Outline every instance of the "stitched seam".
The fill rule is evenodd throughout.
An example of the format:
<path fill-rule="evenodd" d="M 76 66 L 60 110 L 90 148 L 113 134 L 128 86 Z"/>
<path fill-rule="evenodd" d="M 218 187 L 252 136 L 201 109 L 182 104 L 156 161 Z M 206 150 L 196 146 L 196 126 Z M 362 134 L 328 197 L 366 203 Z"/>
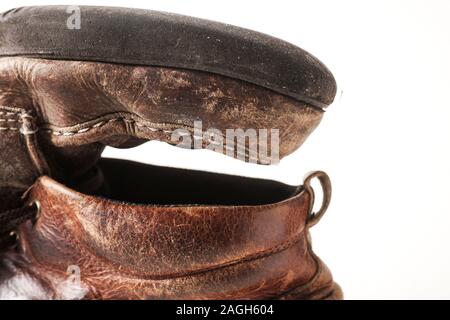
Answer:
<path fill-rule="evenodd" d="M 46 131 L 54 135 L 59 136 L 71 136 L 84 133 L 96 128 L 100 128 L 110 123 L 120 121 L 129 122 L 134 123 L 137 127 L 144 128 L 151 130 L 152 132 L 156 132 L 173 133 L 173 130 L 166 130 L 158 128 L 151 127 L 140 123 L 133 120 L 127 119 L 123 117 L 119 117 L 107 120 L 102 120 L 92 125 L 78 130 L 70 131 L 59 130 L 49 129 L 43 129 Z"/>
<path fill-rule="evenodd" d="M 67 137 L 74 136 L 78 134 L 82 134 L 94 129 L 102 127 L 110 123 L 119 121 L 130 122 L 134 123 L 138 127 L 147 129 L 153 132 L 159 132 L 171 134 L 176 130 L 168 130 L 157 128 L 151 127 L 140 123 L 133 120 L 126 119 L 123 117 L 118 117 L 108 120 L 103 120 L 90 126 L 74 131 L 55 130 L 53 129 L 43 128 L 43 131 L 47 132 L 55 136 L 63 136 Z M 222 145 L 226 149 L 235 152 L 239 155 L 247 156 L 247 153 L 231 147 L 226 145 Z M 18 120 L 6 118 L 0 118 L 0 123 L 22 123 L 22 120 Z M 4 127 L 0 125 L 0 131 L 5 131 L 9 130 L 14 131 L 19 131 L 19 128 L 11 127 Z M 5 113 L 0 111 L 0 115 L 5 114 L 18 115 L 10 112 Z M 195 139 L 200 139 L 202 138 L 197 136 L 193 135 L 191 136 Z M 215 143 L 211 139 L 206 139 L 209 143 Z"/>
<path fill-rule="evenodd" d="M 129 122 L 134 123 L 137 127 L 148 129 L 153 132 L 173 133 L 175 130 L 166 130 L 158 128 L 151 127 L 140 123 L 133 120 L 127 119 L 123 117 L 118 117 L 108 120 L 103 120 L 96 123 L 92 125 L 78 130 L 72 131 L 57 130 L 45 128 L 43 130 L 52 134 L 56 136 L 73 136 L 77 134 L 85 133 L 91 130 L 96 128 L 100 128 L 110 123 L 120 121 Z M 21 123 L 22 121 L 18 119 L 0 118 L 0 123 Z M 16 115 L 20 114 L 20 112 L 15 113 L 13 112 L 0 112 L 0 116 Z M 0 126 L 0 130 L 19 130 L 18 128 L 10 127 L 4 127 Z"/>
<path fill-rule="evenodd" d="M 303 234 L 303 231 L 296 236 L 270 249 L 254 254 L 248 256 L 241 259 L 231 261 L 221 264 L 201 269 L 196 270 L 192 270 L 177 272 L 169 274 L 153 275 L 135 275 L 131 273 L 125 273 L 130 277 L 138 279 L 147 280 L 161 280 L 177 278 L 197 275 L 201 275 L 209 272 L 241 264 L 250 262 L 255 260 L 259 260 L 281 252 L 293 246 L 300 241 Z"/>
<path fill-rule="evenodd" d="M 19 120 L 15 119 L 1 119 L 0 117 L 0 122 L 21 122 Z"/>
<path fill-rule="evenodd" d="M 201 275 L 214 271 L 261 259 L 277 254 L 293 246 L 300 241 L 303 231 L 300 234 L 270 249 L 236 260 L 202 269 L 178 272 L 170 274 L 152 275 L 138 275 L 125 271 L 121 271 L 121 275 L 129 277 L 129 278 L 147 281 L 152 280 L 167 280 L 177 278 Z M 38 264 L 47 269 L 51 269 L 55 272 L 60 272 L 58 268 L 53 268 L 49 265 L 42 264 L 36 259 L 34 257 L 32 250 L 28 250 L 28 254 L 31 255 L 34 264 Z M 114 265 L 117 264 L 104 258 L 101 259 Z M 101 276 L 88 276 L 88 278 L 103 277 Z"/>
<path fill-rule="evenodd" d="M 16 111 L 0 111 L 0 116 L 7 116 L 18 115 L 22 112 Z M 1 109 L 1 105 L 0 107 Z"/>
<path fill-rule="evenodd" d="M 300 296 L 302 300 L 308 299 L 308 297 L 311 297 L 325 290 L 334 285 L 334 281 L 332 277 L 328 282 L 324 283 L 319 287 L 312 291 L 306 294 L 305 293 L 308 289 L 316 283 L 325 268 L 323 264 L 317 255 L 313 252 L 312 247 L 310 242 L 308 240 L 308 250 L 316 266 L 316 271 L 311 279 L 305 283 L 297 286 L 286 291 L 270 299 L 278 300 L 282 299 L 297 298 L 297 300 Z M 325 296 L 331 296 L 333 293 L 334 287 L 333 290 Z M 325 300 L 325 297 L 321 298 Z"/>
<path fill-rule="evenodd" d="M 175 133 L 175 130 L 167 130 L 159 128 L 155 128 L 141 123 L 133 119 L 128 119 L 123 116 L 119 116 L 108 120 L 102 120 L 89 126 L 85 127 L 81 129 L 70 131 L 66 131 L 62 129 L 58 130 L 53 129 L 49 128 L 45 128 L 45 125 L 40 127 L 39 128 L 46 132 L 51 134 L 55 136 L 69 137 L 88 132 L 94 129 L 100 128 L 106 125 L 114 122 L 123 121 L 126 123 L 133 123 L 136 127 L 147 129 L 153 132 L 159 132 L 169 134 Z M 16 120 L 7 118 L 2 118 L 0 117 L 0 131 L 5 131 L 9 130 L 14 131 L 19 131 L 19 128 L 9 127 L 5 127 L 1 126 L 2 123 L 23 123 L 20 119 Z M 222 145 L 225 149 L 236 153 L 241 156 L 247 156 L 247 153 L 239 150 L 238 145 L 234 148 L 227 145 Z M 0 116 L 4 115 L 12 115 L 19 116 L 23 111 L 16 111 L 0 111 Z M 203 138 L 191 134 L 193 139 L 201 139 Z M 206 140 L 210 143 L 214 144 L 214 141 L 208 138 Z M 188 136 L 185 134 L 179 134 L 183 136 Z"/>
<path fill-rule="evenodd" d="M 305 292 L 309 287 L 315 283 L 320 276 L 322 271 L 322 267 L 318 260 L 316 256 L 311 252 L 312 257 L 316 266 L 316 271 L 311 279 L 306 282 L 288 290 L 280 294 L 273 298 L 271 299 L 278 299 L 278 300 L 283 298 L 294 297 Z M 323 288 L 319 288 L 319 289 L 314 291 L 317 291 L 318 291 Z M 311 295 L 315 293 L 313 292 L 309 293 L 311 294 Z"/>
<path fill-rule="evenodd" d="M 13 117 L 18 117 L 23 112 L 18 110 L 17 111 L 0 105 L 0 109 L 5 110 L 9 110 L 7 111 L 0 111 L 0 131 L 19 131 L 19 125 L 20 127 L 21 120 Z"/>
<path fill-rule="evenodd" d="M 58 130 L 48 128 L 44 128 L 43 130 L 55 136 L 62 136 L 68 137 L 77 135 L 85 133 L 94 129 L 100 128 L 111 123 L 121 121 L 132 123 L 137 127 L 147 129 L 153 132 L 160 132 L 168 134 L 171 134 L 175 132 L 175 130 L 167 130 L 148 126 L 137 121 L 132 119 L 128 119 L 122 116 L 121 116 L 107 120 L 102 120 L 94 124 L 84 128 L 77 130 L 70 131 Z M 237 148 L 235 148 L 225 145 L 222 146 L 226 149 L 235 152 L 239 155 L 247 156 L 247 153 L 241 151 Z M 195 139 L 201 139 L 203 138 L 194 135 L 190 135 Z M 214 141 L 207 138 L 206 140 L 211 143 L 214 143 Z M 182 134 L 181 134 L 183 136 L 187 136 Z"/>

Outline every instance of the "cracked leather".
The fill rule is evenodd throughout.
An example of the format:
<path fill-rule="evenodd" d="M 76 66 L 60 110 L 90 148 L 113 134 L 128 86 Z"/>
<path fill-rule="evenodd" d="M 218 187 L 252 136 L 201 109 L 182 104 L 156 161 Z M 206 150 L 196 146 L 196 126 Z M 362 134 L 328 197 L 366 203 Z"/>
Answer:
<path fill-rule="evenodd" d="M 104 160 L 100 159 L 105 145 L 129 149 L 152 139 L 176 145 L 171 135 L 182 127 L 192 134 L 194 121 L 202 120 L 203 129 L 279 129 L 281 158 L 297 150 L 321 121 L 325 107 L 333 101 L 336 90 L 334 78 L 326 67 L 306 51 L 280 40 L 244 29 L 188 17 L 142 10 L 98 7 L 81 7 L 87 27 L 71 33 L 59 25 L 68 19 L 64 6 L 17 8 L 3 14 L 0 31 L 0 212 L 22 206 L 24 200 L 40 202 L 40 216 L 19 228 L 19 246 L 5 251 L 0 264 L 0 290 L 11 286 L 18 274 L 35 280 L 41 289 L 35 298 L 140 299 L 310 299 L 342 298 L 342 294 L 325 265 L 313 254 L 306 222 L 311 210 L 311 195 L 303 189 L 269 181 Z M 64 288 L 71 265 L 80 270 L 80 295 L 68 296 Z M 53 37 L 42 37 L 33 32 L 36 28 Z M 259 155 L 258 162 L 265 165 L 269 161 Z M 134 32 L 124 32 L 125 26 Z"/>
<path fill-rule="evenodd" d="M 23 257 L 28 263 L 23 272 L 38 275 L 48 290 L 49 298 L 65 297 L 62 285 L 71 274 L 67 272 L 73 266 L 80 270 L 78 286 L 83 290 L 85 299 L 286 299 L 339 298 L 341 293 L 327 268 L 312 252 L 306 225 L 310 210 L 310 195 L 302 188 L 287 187 L 277 183 L 274 189 L 288 188 L 292 195 L 282 201 L 251 206 L 245 205 L 164 205 L 124 203 L 97 196 L 83 194 L 70 189 L 48 177 L 41 177 L 29 192 L 28 201 L 39 201 L 41 209 L 38 220 L 25 223 L 20 230 L 21 247 L 23 251 Z M 108 160 L 105 165 L 123 167 L 118 160 Z M 209 178 L 224 179 L 223 175 L 207 174 Z M 266 185 L 260 192 L 269 192 Z M 260 186 L 269 182 L 257 181 Z M 172 194 L 174 203 L 178 195 Z"/>
<path fill-rule="evenodd" d="M 21 123 L 20 114 L 25 111 L 33 114 L 38 127 L 37 138 L 54 179 L 75 184 L 93 169 L 106 145 L 118 147 L 132 147 L 149 140 L 157 140 L 173 144 L 172 132 L 183 127 L 192 132 L 195 120 L 202 119 L 203 129 L 215 128 L 224 132 L 228 129 L 278 129 L 280 140 L 280 157 L 290 154 L 298 148 L 319 123 L 323 115 L 322 111 L 287 97 L 248 83 L 207 73 L 156 67 L 118 65 L 78 61 L 54 61 L 18 57 L 14 58 L 0 58 L 0 107 L 0 125 L 1 146 L 0 163 L 0 192 L 8 193 L 7 189 L 25 191 L 37 177 L 20 133 Z M 203 148 L 208 144 L 205 140 Z M 257 159 L 263 163 L 265 159 Z"/>

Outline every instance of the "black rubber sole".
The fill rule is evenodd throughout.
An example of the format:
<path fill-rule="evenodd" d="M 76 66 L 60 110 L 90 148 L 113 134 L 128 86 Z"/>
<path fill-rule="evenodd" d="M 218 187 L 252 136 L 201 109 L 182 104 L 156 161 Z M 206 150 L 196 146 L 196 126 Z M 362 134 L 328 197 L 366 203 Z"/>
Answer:
<path fill-rule="evenodd" d="M 267 88 L 318 108 L 324 108 L 333 101 L 336 91 L 336 83 L 330 71 L 317 59 L 297 46 L 264 34 L 229 25 L 191 17 L 147 10 L 111 7 L 72 6 L 44 6 L 40 7 L 26 7 L 10 10 L 0 15 L 0 56 L 21 56 L 50 59 L 77 60 L 182 68 L 205 71 L 246 81 Z M 71 29 L 72 24 L 73 14 L 79 14 L 79 29 Z"/>

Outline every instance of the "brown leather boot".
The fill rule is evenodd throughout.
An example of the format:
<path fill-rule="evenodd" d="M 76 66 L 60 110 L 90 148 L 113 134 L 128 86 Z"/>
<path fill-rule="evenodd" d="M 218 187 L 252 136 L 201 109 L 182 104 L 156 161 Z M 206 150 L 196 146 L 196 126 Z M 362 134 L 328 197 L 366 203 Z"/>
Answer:
<path fill-rule="evenodd" d="M 20 246 L 23 250 L 24 268 L 19 271 L 34 275 L 43 285 L 49 298 L 125 299 L 342 299 L 342 291 L 333 281 L 329 270 L 312 251 L 308 229 L 317 223 L 327 208 L 331 192 L 330 181 L 324 172 L 315 172 L 307 177 L 304 186 L 295 187 L 272 181 L 237 177 L 201 172 L 191 172 L 187 179 L 185 170 L 147 166 L 119 160 L 101 160 L 100 167 L 105 174 L 106 189 L 96 196 L 79 193 L 47 177 L 40 178 L 30 190 L 27 197 L 29 202 L 38 204 L 39 210 L 37 218 L 22 225 L 20 229 Z M 320 179 L 324 193 L 323 206 L 317 214 L 311 213 L 314 196 L 309 183 L 314 178 Z M 155 179 L 164 174 L 165 184 L 139 188 L 149 179 Z M 194 196 L 187 197 L 186 190 Z M 186 197 L 192 201 L 185 204 Z"/>
<path fill-rule="evenodd" d="M 20 196 L 41 175 L 46 174 L 67 184 L 78 185 L 96 174 L 95 165 L 105 146 L 126 148 L 136 146 L 152 139 L 176 145 L 172 138 L 173 132 L 181 128 L 194 135 L 194 122 L 201 119 L 204 130 L 214 128 L 224 132 L 228 129 L 279 129 L 279 159 L 284 157 L 299 148 L 323 117 L 325 108 L 333 101 L 336 91 L 335 81 L 329 70 L 317 59 L 300 48 L 278 39 L 249 30 L 194 18 L 145 10 L 118 8 L 80 6 L 82 21 L 80 30 L 67 29 L 66 25 L 70 16 L 66 6 L 21 7 L 3 14 L 0 27 L 0 131 L 0 196 L 7 201 L 0 202 L 0 211 L 20 207 Z M 266 159 L 258 153 L 258 163 L 267 163 Z M 235 157 L 238 147 L 236 143 L 231 154 Z M 249 157 L 248 146 L 244 145 L 244 153 Z M 209 143 L 205 139 L 201 147 L 207 147 Z"/>
<path fill-rule="evenodd" d="M 100 7 L 80 7 L 82 20 L 79 31 L 66 27 L 70 17 L 65 6 L 18 8 L 2 15 L 0 27 L 0 147 L 0 246 L 4 252 L 0 267 L 0 293 L 23 277 L 34 283 L 35 298 L 196 298 L 200 299 L 307 298 L 337 298 L 342 295 L 327 269 L 311 251 L 307 230 L 319 216 L 311 215 L 312 192 L 309 186 L 295 188 L 274 182 L 164 168 L 148 167 L 116 161 L 99 160 L 105 146 L 130 148 L 152 139 L 174 144 L 173 134 L 181 128 L 195 141 L 194 121 L 201 120 L 205 129 L 214 128 L 224 132 L 228 129 L 279 129 L 279 159 L 295 151 L 316 127 L 336 94 L 336 84 L 329 70 L 313 56 L 296 46 L 257 32 L 199 19 L 144 10 Z M 224 146 L 230 156 L 244 155 L 246 161 L 252 157 L 249 142 Z M 271 164 L 271 159 L 258 152 L 256 161 L 261 164 Z M 324 174 L 320 174 L 325 190 L 329 199 L 329 184 Z M 65 280 L 68 267 L 74 277 Z M 12 237 L 18 233 L 21 239 L 20 244 Z M 207 148 L 210 141 L 203 141 L 200 147 Z"/>

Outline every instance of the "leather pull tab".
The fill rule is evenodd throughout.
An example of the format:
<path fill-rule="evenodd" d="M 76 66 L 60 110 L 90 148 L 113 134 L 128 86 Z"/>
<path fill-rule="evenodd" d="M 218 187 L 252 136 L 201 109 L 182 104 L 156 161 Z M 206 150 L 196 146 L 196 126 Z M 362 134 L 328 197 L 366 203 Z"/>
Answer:
<path fill-rule="evenodd" d="M 315 171 L 307 175 L 304 181 L 304 187 L 306 191 L 310 194 L 310 202 L 309 217 L 307 223 L 307 227 L 312 227 L 318 223 L 325 213 L 330 203 L 332 191 L 331 182 L 329 176 L 325 172 L 321 171 Z M 311 185 L 311 181 L 315 178 L 318 179 L 321 185 L 323 193 L 323 198 L 321 207 L 318 212 L 313 212 L 313 210 L 315 199 L 315 194 L 313 189 Z"/>

